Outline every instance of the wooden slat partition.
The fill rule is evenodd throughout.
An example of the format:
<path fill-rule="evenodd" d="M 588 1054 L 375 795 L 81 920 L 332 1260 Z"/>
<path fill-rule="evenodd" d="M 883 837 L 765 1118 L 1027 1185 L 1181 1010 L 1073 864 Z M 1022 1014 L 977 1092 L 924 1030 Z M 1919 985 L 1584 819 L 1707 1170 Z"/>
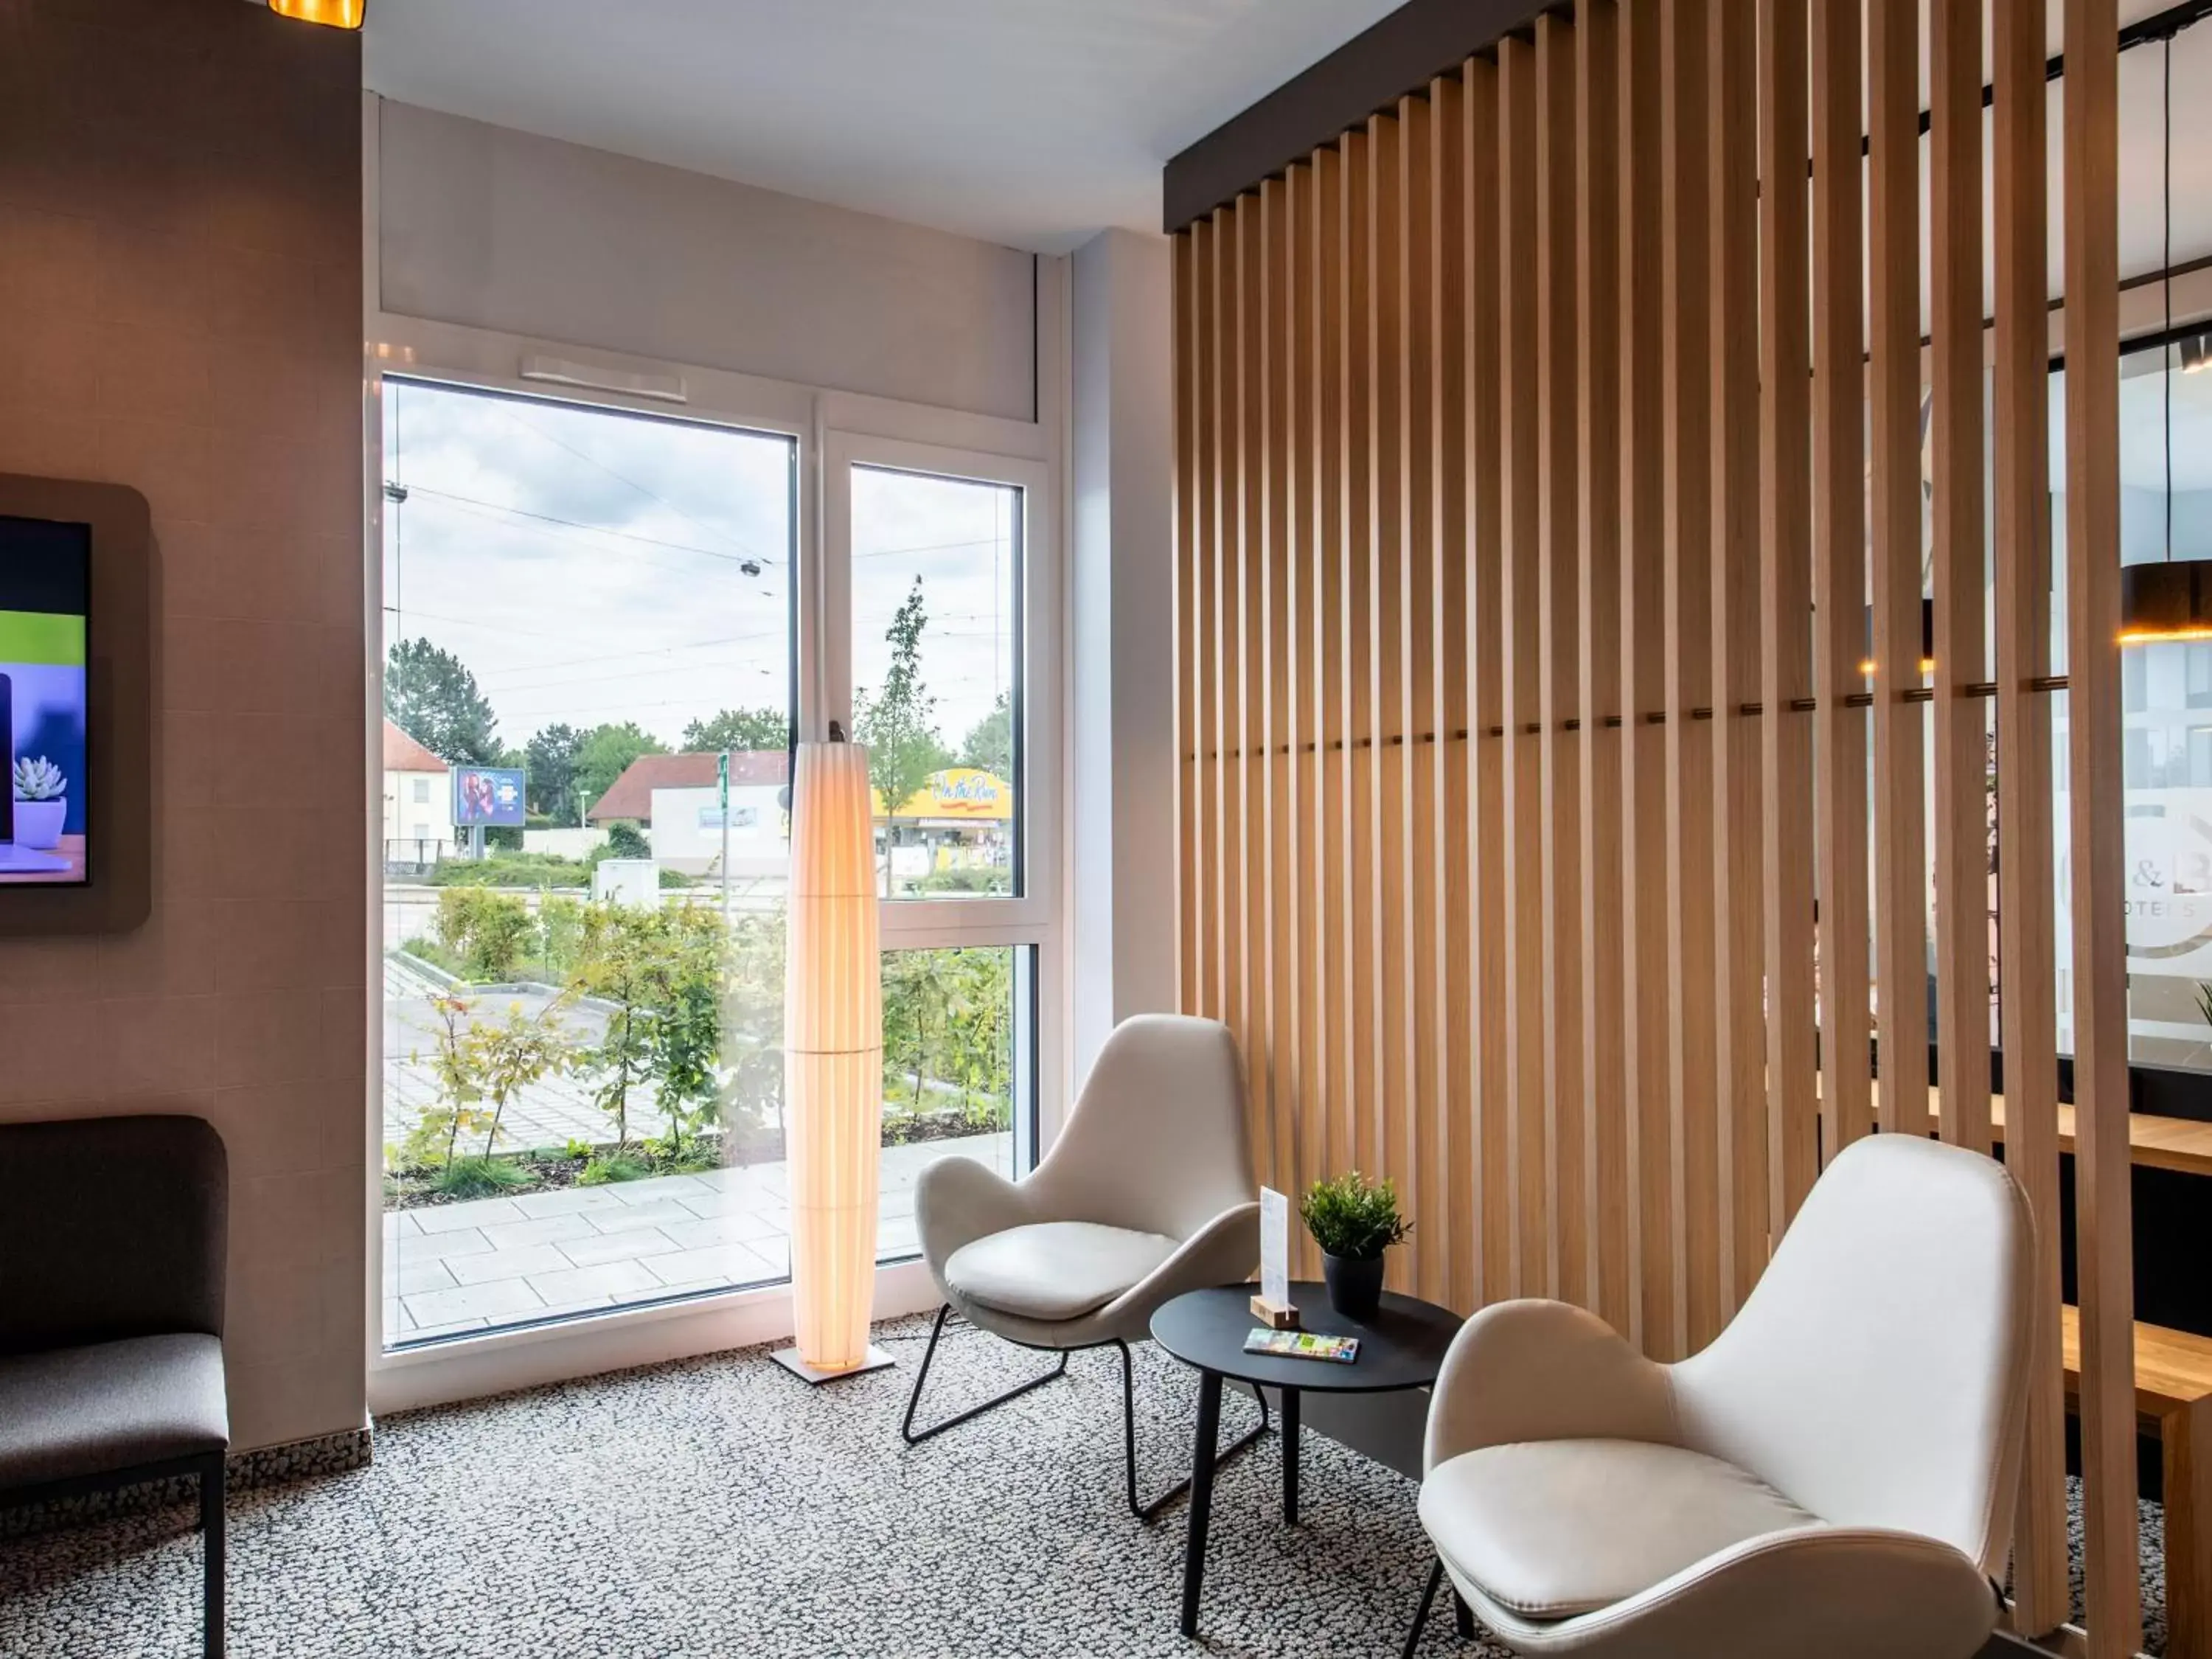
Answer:
<path fill-rule="evenodd" d="M 2018 1628 L 2040 1637 L 2069 1617 L 2063 1398 L 2059 1322 L 2050 1315 L 2062 1299 L 2055 985 L 2050 694 L 2036 684 L 2050 672 L 2049 388 L 2047 365 L 2047 157 L 2044 0 L 2009 0 L 1994 12 L 1994 169 L 1996 287 L 1993 439 L 2000 946 L 2007 1165 L 2021 1184 L 2037 1221 L 2038 1323 L 2033 1339 L 2022 1482 L 2012 1574 Z"/>
<path fill-rule="evenodd" d="M 1875 1128 L 2004 1149 L 2038 1218 L 2037 1332 L 2013 1584 L 2020 1626 L 2045 1632 L 2068 1617 L 2057 1225 L 2063 1130 L 2075 1150 L 2091 1652 L 2130 1653 L 2137 1638 L 2117 629 L 2117 27 L 2111 0 L 2068 5 L 2063 211 L 2065 254 L 2067 660 L 2051 663 L 2045 0 L 1932 0 L 1929 242 L 1923 250 L 1918 0 L 1577 0 L 1394 104 L 1182 233 L 1174 255 L 1178 808 L 1183 1006 L 1229 1021 L 1244 1048 L 1255 1158 L 1286 1189 L 1352 1166 L 1395 1180 L 1419 1224 L 1393 1283 L 1464 1310 L 1514 1295 L 1559 1295 L 1593 1307 L 1655 1357 L 1678 1358 L 1712 1338 L 1756 1281 L 1825 1158 Z M 1985 795 L 1994 716 L 2004 1117 L 1991 1121 Z M 1984 343 L 1981 29 L 1994 25 L 1995 341 Z M 2053 810 L 2069 802 L 2073 957 L 2057 960 Z M 2071 994 L 2078 1108 L 2057 1101 L 2057 1004 Z M 2067 765 L 2052 765 L 2053 671 L 2070 675 Z M 1984 663 L 1984 527 L 1993 528 L 1995 660 Z M 1923 475 L 1934 524 L 1933 595 L 1923 586 Z M 1930 989 L 1946 1075 L 1929 1089 Z M 1923 598 L 1936 617 L 1933 668 L 1921 670 Z M 1931 799 L 1936 954 L 1929 957 Z"/>
<path fill-rule="evenodd" d="M 2126 979 L 2121 921 L 2124 903 L 2121 721 L 2118 587 L 2108 566 L 2119 543 L 2117 15 L 2114 0 L 2067 0 L 2063 40 L 2067 71 L 2063 116 L 2068 659 L 2073 1022 L 2075 1131 L 2076 1281 L 2081 1303 L 2081 1452 L 2085 1492 L 2087 1621 L 2092 1659 L 2116 1659 L 2139 1648 L 2142 1632 L 2134 1452 L 2132 1277 Z"/>

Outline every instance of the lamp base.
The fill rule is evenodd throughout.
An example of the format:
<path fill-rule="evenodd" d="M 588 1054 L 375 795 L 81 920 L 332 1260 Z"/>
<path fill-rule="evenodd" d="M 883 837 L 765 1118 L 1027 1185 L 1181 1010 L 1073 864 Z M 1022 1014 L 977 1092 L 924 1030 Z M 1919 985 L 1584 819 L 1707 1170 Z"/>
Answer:
<path fill-rule="evenodd" d="M 866 1357 L 859 1365 L 842 1370 L 823 1370 L 810 1365 L 801 1358 L 796 1346 L 773 1351 L 770 1358 L 802 1381 L 813 1387 L 895 1366 L 896 1362 L 890 1353 L 872 1344 L 866 1349 Z"/>

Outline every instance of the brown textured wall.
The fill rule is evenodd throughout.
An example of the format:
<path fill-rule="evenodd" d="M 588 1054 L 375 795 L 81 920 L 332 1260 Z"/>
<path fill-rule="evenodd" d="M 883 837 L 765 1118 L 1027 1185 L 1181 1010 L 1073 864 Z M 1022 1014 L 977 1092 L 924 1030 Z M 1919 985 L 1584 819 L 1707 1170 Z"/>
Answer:
<path fill-rule="evenodd" d="M 237 0 L 0 0 L 0 470 L 125 483 L 149 498 L 157 549 L 153 915 L 135 934 L 0 944 L 0 1119 L 143 1110 L 198 1113 L 224 1134 L 233 1168 L 230 1381 L 236 1444 L 264 1444 L 358 1426 L 363 1414 L 367 960 L 364 589 L 362 534 L 360 52 L 358 37 L 288 22 Z"/>

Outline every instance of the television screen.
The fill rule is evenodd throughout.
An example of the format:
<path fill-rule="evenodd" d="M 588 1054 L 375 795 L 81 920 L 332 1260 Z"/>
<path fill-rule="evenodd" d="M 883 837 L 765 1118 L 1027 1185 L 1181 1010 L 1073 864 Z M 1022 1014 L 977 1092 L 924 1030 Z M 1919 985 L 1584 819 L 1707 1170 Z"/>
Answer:
<path fill-rule="evenodd" d="M 0 769 L 4 769 L 9 787 L 0 789 L 0 884 L 82 884 L 88 881 L 88 638 L 89 621 L 90 532 L 88 525 L 0 516 Z"/>

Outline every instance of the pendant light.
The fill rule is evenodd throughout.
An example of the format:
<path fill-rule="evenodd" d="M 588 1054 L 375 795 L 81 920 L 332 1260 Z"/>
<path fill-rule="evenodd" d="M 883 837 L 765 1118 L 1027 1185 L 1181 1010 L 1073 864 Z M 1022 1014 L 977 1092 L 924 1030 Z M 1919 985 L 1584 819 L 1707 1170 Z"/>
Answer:
<path fill-rule="evenodd" d="M 270 11 L 295 20 L 349 30 L 359 30 L 362 27 L 366 0 L 266 0 Z"/>
<path fill-rule="evenodd" d="M 2172 400 L 2175 372 L 2166 355 L 2172 349 L 2172 32 L 2163 41 L 2162 155 L 2165 328 L 2161 339 L 2165 489 L 2165 556 L 2161 562 L 2120 566 L 2120 645 L 2212 639 L 2212 559 L 2175 559 L 2173 540 Z M 2185 348 L 2181 355 L 2184 371 L 2195 371 L 2203 361 L 2201 336 L 2194 356 Z"/>

